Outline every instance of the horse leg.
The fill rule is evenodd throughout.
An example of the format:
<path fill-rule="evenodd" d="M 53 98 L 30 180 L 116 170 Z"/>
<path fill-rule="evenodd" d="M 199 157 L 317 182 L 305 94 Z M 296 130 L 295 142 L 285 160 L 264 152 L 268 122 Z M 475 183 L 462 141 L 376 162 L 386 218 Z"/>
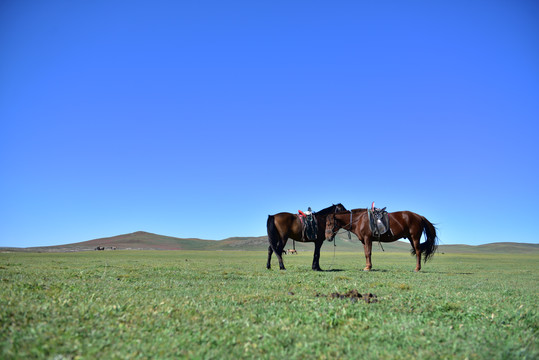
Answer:
<path fill-rule="evenodd" d="M 323 241 L 318 241 L 320 242 L 315 242 L 315 248 L 314 253 L 312 266 L 312 270 L 318 271 L 322 271 L 322 270 L 319 265 L 320 251 Z"/>
<path fill-rule="evenodd" d="M 411 244 L 414 249 L 414 250 L 416 257 L 416 267 L 414 271 L 419 272 L 421 268 L 421 258 L 420 239 L 420 235 L 419 237 L 415 236 L 412 236 L 410 240 Z"/>
<path fill-rule="evenodd" d="M 268 249 L 268 256 L 267 265 L 267 269 L 271 269 L 271 259 L 273 252 L 273 250 L 271 246 L 269 246 Z"/>
<path fill-rule="evenodd" d="M 366 237 L 363 242 L 365 255 L 366 261 L 366 266 L 363 271 L 370 271 L 372 267 L 371 259 L 372 247 L 372 240 L 370 237 Z"/>
<path fill-rule="evenodd" d="M 268 248 L 268 252 L 267 269 L 271 269 L 271 258 L 273 251 L 277 257 L 279 262 L 279 266 L 281 270 L 286 270 L 284 266 L 283 260 L 282 257 L 283 250 L 286 244 L 286 239 L 284 242 L 278 241 L 275 245 L 274 243 L 275 249 L 270 245 Z"/>
<path fill-rule="evenodd" d="M 275 251 L 274 251 L 276 256 L 277 256 L 279 263 L 280 270 L 286 270 L 283 262 L 282 255 L 284 247 L 286 246 L 287 238 L 284 238 L 282 242 L 280 240 L 277 244 Z"/>

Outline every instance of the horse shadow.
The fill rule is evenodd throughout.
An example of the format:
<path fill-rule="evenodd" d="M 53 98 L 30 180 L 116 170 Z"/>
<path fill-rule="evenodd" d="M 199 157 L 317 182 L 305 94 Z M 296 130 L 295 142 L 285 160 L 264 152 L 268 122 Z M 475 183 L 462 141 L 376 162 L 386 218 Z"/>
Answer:
<path fill-rule="evenodd" d="M 320 272 L 342 272 L 346 270 L 343 269 L 329 269 L 325 270 L 321 270 Z"/>
<path fill-rule="evenodd" d="M 464 272 L 446 271 L 439 271 L 435 270 L 425 271 L 421 270 L 422 273 L 438 274 L 453 275 L 472 275 L 476 274 L 472 272 Z"/>

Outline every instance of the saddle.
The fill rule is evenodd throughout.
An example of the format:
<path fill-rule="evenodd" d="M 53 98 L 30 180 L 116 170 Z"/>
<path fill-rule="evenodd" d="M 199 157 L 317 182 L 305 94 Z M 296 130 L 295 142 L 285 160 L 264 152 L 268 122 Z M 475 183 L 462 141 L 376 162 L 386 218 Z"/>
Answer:
<path fill-rule="evenodd" d="M 369 225 L 371 231 L 374 236 L 379 237 L 383 235 L 389 231 L 390 233 L 389 215 L 387 211 L 385 211 L 386 207 L 381 209 L 375 208 L 373 202 L 372 208 L 368 210 Z"/>
<path fill-rule="evenodd" d="M 314 213 L 309 212 L 305 213 L 298 209 L 298 216 L 302 224 L 302 241 L 315 241 L 317 237 L 318 229 L 316 217 L 315 218 Z"/>

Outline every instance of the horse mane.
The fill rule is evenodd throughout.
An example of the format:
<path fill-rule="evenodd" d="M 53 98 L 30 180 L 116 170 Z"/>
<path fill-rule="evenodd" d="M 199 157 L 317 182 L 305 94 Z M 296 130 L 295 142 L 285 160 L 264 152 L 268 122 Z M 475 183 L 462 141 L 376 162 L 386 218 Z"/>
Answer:
<path fill-rule="evenodd" d="M 347 210 L 338 212 L 334 213 L 337 215 L 346 214 L 350 214 L 351 211 L 353 215 L 358 213 L 365 212 L 369 209 L 365 208 L 358 208 L 356 209 Z"/>
<path fill-rule="evenodd" d="M 318 215 L 324 216 L 335 212 L 336 207 L 340 205 L 342 208 L 347 209 L 340 203 L 335 205 L 333 205 L 327 208 L 321 210 L 315 213 Z"/>

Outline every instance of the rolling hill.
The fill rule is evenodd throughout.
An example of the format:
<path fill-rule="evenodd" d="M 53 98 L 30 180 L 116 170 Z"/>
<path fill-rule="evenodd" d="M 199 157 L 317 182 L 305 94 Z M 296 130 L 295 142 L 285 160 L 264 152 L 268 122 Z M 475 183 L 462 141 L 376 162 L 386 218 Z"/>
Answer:
<path fill-rule="evenodd" d="M 51 246 L 22 248 L 0 248 L 3 251 L 52 252 L 66 252 L 94 250 L 98 247 L 103 247 L 107 250 L 114 248 L 120 250 L 249 250 L 255 251 L 267 250 L 268 246 L 267 236 L 251 237 L 233 237 L 221 240 L 209 240 L 194 238 L 180 238 L 155 234 L 142 231 L 70 244 Z M 504 242 L 474 246 L 466 245 L 440 245 L 438 251 L 448 253 L 534 253 L 539 252 L 539 244 Z M 336 235 L 336 246 L 332 243 L 325 241 L 321 251 L 340 251 L 363 252 L 363 246 L 353 234 L 349 240 L 346 231 Z M 373 245 L 373 252 L 385 251 L 392 252 L 409 252 L 411 247 L 408 241 L 397 241 L 392 243 L 387 243 L 379 245 L 376 241 Z M 314 243 L 306 243 L 296 242 L 295 246 L 298 251 L 314 251 Z M 293 242 L 289 239 L 286 249 L 294 247 Z"/>

